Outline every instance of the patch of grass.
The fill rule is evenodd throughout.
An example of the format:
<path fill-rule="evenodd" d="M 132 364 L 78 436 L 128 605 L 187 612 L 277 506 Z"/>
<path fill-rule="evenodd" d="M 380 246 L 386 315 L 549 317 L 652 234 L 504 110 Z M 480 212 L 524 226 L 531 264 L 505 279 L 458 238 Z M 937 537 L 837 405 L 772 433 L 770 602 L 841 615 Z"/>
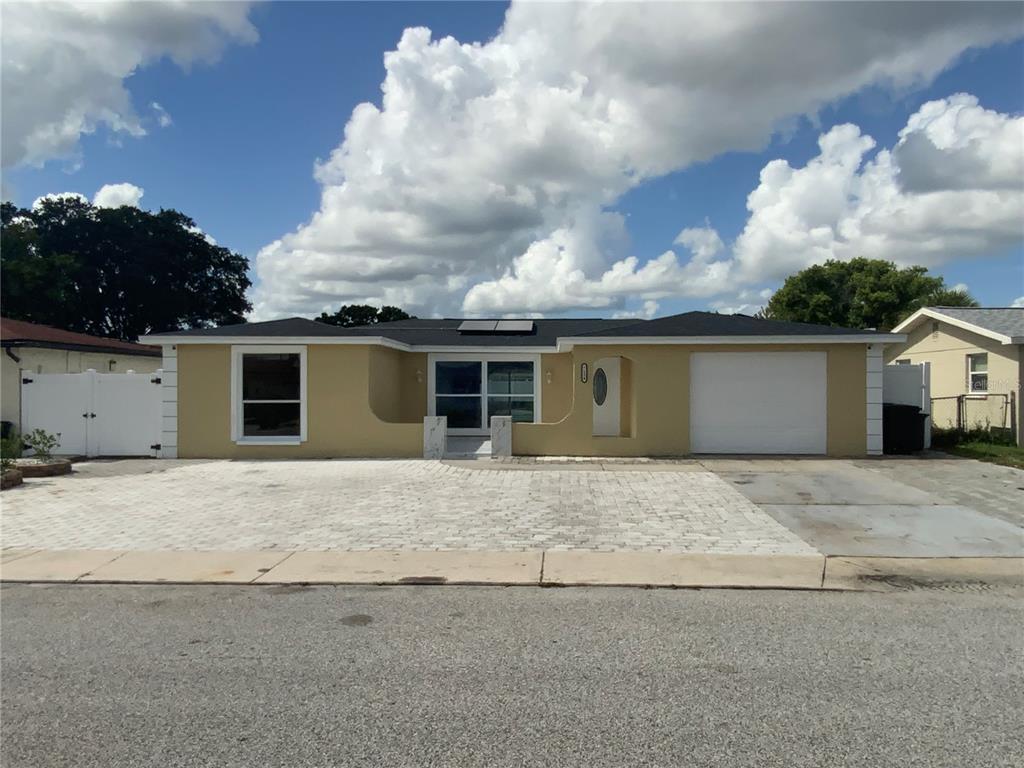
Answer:
<path fill-rule="evenodd" d="M 1011 445 L 1005 445 L 979 441 L 969 441 L 952 445 L 944 446 L 940 449 L 952 454 L 1017 468 L 1024 469 L 1024 447 Z"/>

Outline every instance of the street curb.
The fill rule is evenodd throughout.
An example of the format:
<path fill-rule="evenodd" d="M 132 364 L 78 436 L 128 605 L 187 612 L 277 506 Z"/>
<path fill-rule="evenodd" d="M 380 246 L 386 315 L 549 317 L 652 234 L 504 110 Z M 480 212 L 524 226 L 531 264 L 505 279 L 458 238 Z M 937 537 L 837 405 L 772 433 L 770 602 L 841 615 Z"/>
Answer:
<path fill-rule="evenodd" d="M 951 557 L 917 558 L 830 556 L 826 559 L 823 588 L 832 590 L 887 591 L 894 589 L 933 588 L 954 585 L 987 585 L 1013 587 L 1024 587 L 1024 557 Z"/>
<path fill-rule="evenodd" d="M 1024 557 L 930 558 L 861 557 L 813 555 L 719 555 L 696 553 L 605 552 L 560 550 L 520 552 L 447 551 L 213 552 L 156 551 L 148 552 L 106 551 L 5 551 L 0 569 L 1 583 L 232 585 L 280 586 L 293 585 L 459 586 L 608 587 L 706 589 L 779 589 L 821 591 L 890 591 L 901 589 L 991 585 L 1024 588 Z"/>

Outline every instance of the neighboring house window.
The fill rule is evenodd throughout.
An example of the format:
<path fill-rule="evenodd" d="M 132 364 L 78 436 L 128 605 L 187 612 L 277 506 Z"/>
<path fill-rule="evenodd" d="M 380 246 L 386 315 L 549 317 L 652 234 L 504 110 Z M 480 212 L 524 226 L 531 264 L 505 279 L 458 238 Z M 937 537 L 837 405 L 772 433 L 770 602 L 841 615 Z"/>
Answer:
<path fill-rule="evenodd" d="M 111 372 L 115 370 L 116 366 L 116 360 L 112 359 L 108 361 L 108 372 Z"/>
<path fill-rule="evenodd" d="M 306 371 L 304 347 L 260 346 L 256 347 L 237 347 L 233 349 L 234 408 L 232 430 L 235 441 L 259 443 L 300 442 L 306 439 Z"/>
<path fill-rule="evenodd" d="M 969 392 L 988 392 L 988 386 L 987 353 L 979 353 L 967 355 L 968 366 L 969 388 Z"/>
<path fill-rule="evenodd" d="M 911 363 L 911 359 L 907 358 L 901 358 L 903 359 L 898 359 L 894 362 L 898 365 L 910 365 Z"/>

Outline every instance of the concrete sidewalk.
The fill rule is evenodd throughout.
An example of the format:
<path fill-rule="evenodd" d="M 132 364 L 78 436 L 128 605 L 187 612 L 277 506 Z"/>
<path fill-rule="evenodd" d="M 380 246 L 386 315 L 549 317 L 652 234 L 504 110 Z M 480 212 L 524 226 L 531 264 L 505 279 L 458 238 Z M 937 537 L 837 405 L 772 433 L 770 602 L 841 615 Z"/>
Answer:
<path fill-rule="evenodd" d="M 733 555 L 633 552 L 544 551 L 527 552 L 401 551 L 348 552 L 304 551 L 215 552 L 80 550 L 42 551 L 5 550 L 0 563 L 0 582 L 120 583 L 303 584 L 422 584 L 536 586 L 641 586 L 645 587 L 825 589 L 887 591 L 934 583 L 961 583 L 1024 586 L 1024 558 L 927 558 L 833 557 L 822 555 Z"/>

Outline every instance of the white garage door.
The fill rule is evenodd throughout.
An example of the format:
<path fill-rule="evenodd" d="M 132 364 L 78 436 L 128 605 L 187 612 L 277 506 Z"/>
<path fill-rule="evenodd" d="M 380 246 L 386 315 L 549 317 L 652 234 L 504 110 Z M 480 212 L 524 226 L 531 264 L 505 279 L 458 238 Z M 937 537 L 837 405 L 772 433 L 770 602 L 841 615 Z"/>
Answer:
<path fill-rule="evenodd" d="M 770 353 L 694 353 L 691 357 L 690 386 L 690 445 L 693 453 L 748 453 L 821 454 L 826 452 L 827 409 L 826 352 L 774 352 Z"/>

